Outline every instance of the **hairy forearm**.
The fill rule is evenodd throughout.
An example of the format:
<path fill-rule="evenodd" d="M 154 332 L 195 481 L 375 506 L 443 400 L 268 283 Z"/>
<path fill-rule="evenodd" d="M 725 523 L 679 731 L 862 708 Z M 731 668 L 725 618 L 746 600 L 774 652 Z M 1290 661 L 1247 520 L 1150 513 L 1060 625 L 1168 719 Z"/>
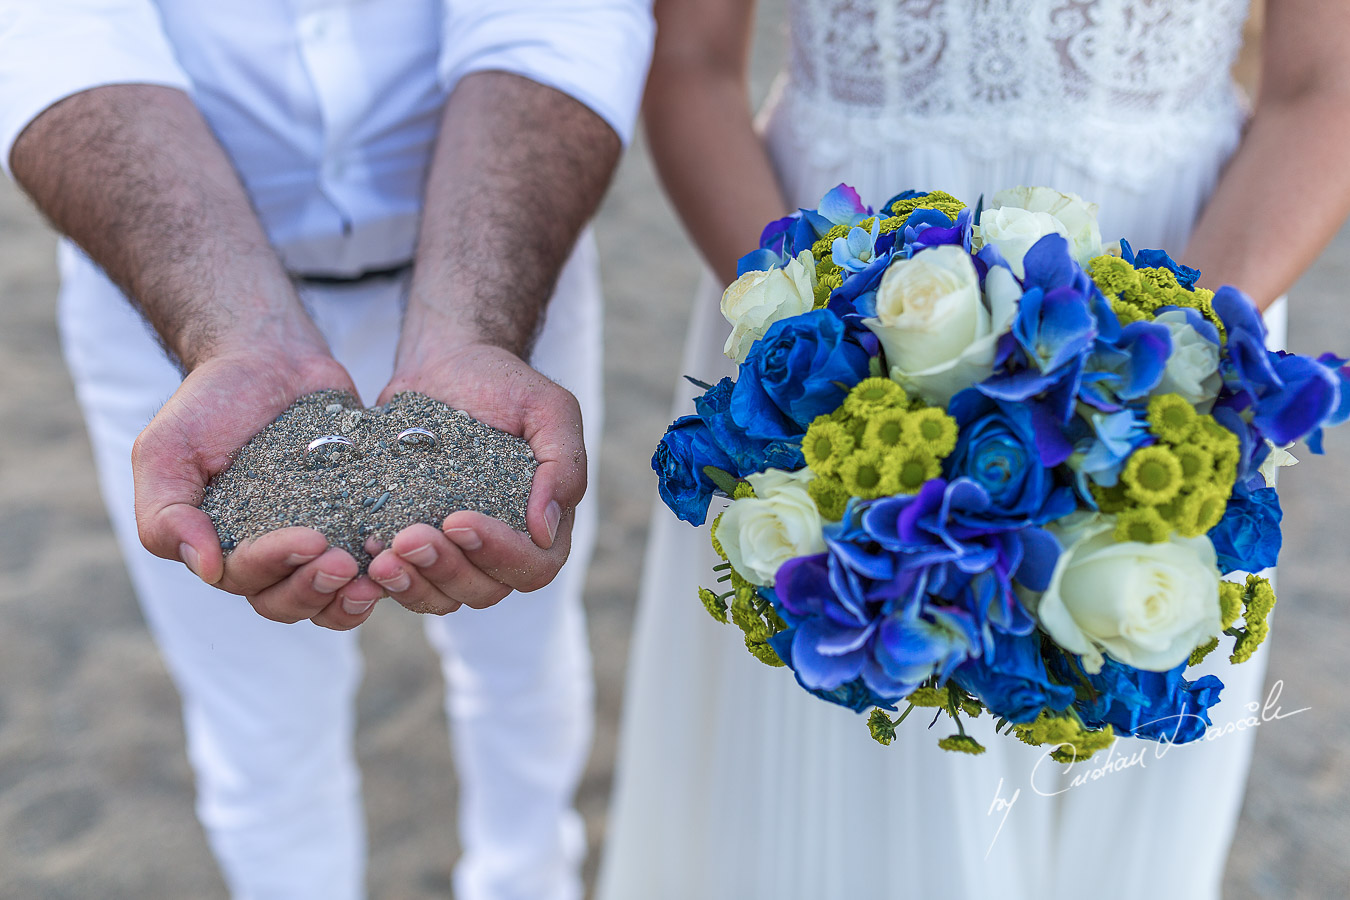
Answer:
<path fill-rule="evenodd" d="M 663 184 L 690 236 L 717 277 L 725 284 L 735 279 L 737 259 L 757 247 L 764 224 L 785 215 L 788 209 L 762 141 L 753 129 L 744 80 L 733 73 L 711 67 L 685 66 L 678 55 L 657 53 L 644 103 L 645 123 L 652 155 Z"/>
<path fill-rule="evenodd" d="M 574 98 L 524 78 L 498 71 L 470 74 L 457 85 L 447 101 L 430 168 L 410 296 L 399 349 L 398 368 L 413 368 L 459 344 L 480 343 L 497 345 L 527 360 L 560 270 L 604 194 L 622 150 L 620 139 L 602 119 Z"/>
<path fill-rule="evenodd" d="M 1350 167 L 1345 166 L 1345 147 L 1350 144 L 1350 96 L 1316 92 L 1258 108 L 1239 150 L 1226 169 L 1195 230 L 1183 260 L 1203 272 L 1201 283 L 1211 288 L 1230 283 L 1247 292 L 1263 309 L 1289 289 L 1327 244 L 1350 212 Z"/>
<path fill-rule="evenodd" d="M 166 349 L 188 370 L 230 346 L 246 346 L 260 335 L 322 347 L 322 340 L 306 316 L 230 162 L 190 99 L 179 90 L 147 85 L 110 85 L 79 93 L 51 107 L 30 124 L 13 147 L 11 162 L 16 179 L 56 228 L 76 242 L 130 298 L 155 329 Z"/>

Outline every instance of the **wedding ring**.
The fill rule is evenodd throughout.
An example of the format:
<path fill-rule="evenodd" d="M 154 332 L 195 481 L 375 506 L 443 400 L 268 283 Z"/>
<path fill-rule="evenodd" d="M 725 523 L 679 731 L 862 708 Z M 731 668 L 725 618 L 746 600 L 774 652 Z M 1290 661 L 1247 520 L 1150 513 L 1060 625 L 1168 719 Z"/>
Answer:
<path fill-rule="evenodd" d="M 398 442 L 406 446 L 411 446 L 421 443 L 426 443 L 433 449 L 438 443 L 436 436 L 429 430 L 419 427 L 411 427 L 400 432 L 397 436 Z"/>
<path fill-rule="evenodd" d="M 321 457 L 324 461 L 332 461 L 336 452 L 343 451 L 359 456 L 354 443 L 346 437 L 331 434 L 319 437 L 309 442 L 306 447 L 306 459 L 312 461 Z"/>

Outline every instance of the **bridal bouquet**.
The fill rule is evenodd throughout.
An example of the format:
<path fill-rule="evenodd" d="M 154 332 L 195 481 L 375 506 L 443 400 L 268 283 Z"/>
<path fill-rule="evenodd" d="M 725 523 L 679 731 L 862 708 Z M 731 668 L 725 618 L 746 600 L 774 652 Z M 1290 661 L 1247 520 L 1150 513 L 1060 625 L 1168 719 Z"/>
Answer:
<path fill-rule="evenodd" d="M 1266 351 L 1264 324 L 1250 299 L 1231 287 L 1212 292 L 1195 286 L 1198 273 L 1155 250 L 1103 249 L 1093 204 L 1047 188 L 1016 188 L 975 210 L 946 193 L 903 192 L 873 213 L 850 187 L 839 185 L 818 206 L 770 224 L 721 302 L 733 329 L 724 350 L 739 364 L 738 378 L 706 385 L 693 414 L 671 424 L 653 458 L 662 499 L 682 520 L 702 525 L 714 494 L 731 499 L 711 528 L 722 587 L 699 592 L 711 615 L 742 629 L 748 651 L 769 665 L 790 667 L 803 689 L 869 716 L 872 735 L 885 744 L 916 706 L 950 715 L 958 731 L 939 742 L 945 749 L 983 752 L 962 721 L 986 711 L 1026 743 L 1051 745 L 1062 762 L 1085 758 L 1123 735 L 1180 743 L 1202 737 L 1223 684 L 1213 674 L 1188 680 L 1187 671 L 1228 638 L 1233 662 L 1246 661 L 1264 637 L 1275 593 L 1257 572 L 1274 565 L 1281 541 L 1274 470 L 1293 461 L 1285 448 L 1300 439 L 1321 453 L 1321 428 L 1350 418 L 1350 370 L 1342 359 Z"/>

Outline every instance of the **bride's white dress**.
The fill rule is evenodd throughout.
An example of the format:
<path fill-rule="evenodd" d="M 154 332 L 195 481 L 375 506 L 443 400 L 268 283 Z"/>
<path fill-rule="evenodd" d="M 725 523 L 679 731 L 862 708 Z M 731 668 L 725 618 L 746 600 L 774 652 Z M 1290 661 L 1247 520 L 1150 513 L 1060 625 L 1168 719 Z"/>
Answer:
<path fill-rule="evenodd" d="M 1157 754 L 1158 744 L 1118 741 L 1113 769 L 1074 787 L 1038 751 L 990 734 L 980 758 L 939 751 L 935 742 L 951 730 L 946 718 L 932 730 L 916 711 L 889 748 L 871 741 L 863 717 L 805 694 L 786 670 L 766 668 L 745 653 L 738 629 L 716 623 L 702 610 L 695 588 L 712 582 L 707 528 L 691 529 L 658 504 L 650 536 L 632 651 L 615 795 L 597 896 L 601 900 L 823 900 L 865 898 L 1056 900 L 1063 898 L 1217 898 L 1251 756 L 1251 729 Z M 1242 0 L 791 0 L 790 63 L 766 112 L 765 137 L 789 203 L 810 207 L 836 183 L 847 182 L 875 205 L 902 189 L 943 189 L 968 201 L 1021 184 L 1054 186 L 1100 203 L 1102 235 L 1178 254 L 1225 161 L 1238 143 L 1244 111 L 1229 76 L 1248 8 Z M 698 298 L 681 371 L 710 382 L 735 371 L 720 352 L 729 329 L 718 313 L 718 291 L 709 282 Z M 1227 685 L 1213 716 L 1217 726 L 1243 718 L 1260 696 L 1265 654 L 1234 668 L 1216 652 L 1212 668 Z M 681 382 L 674 414 L 691 412 L 694 389 Z M 1283 301 L 1267 316 L 1276 342 L 1283 339 Z M 1101 757 L 1069 773 L 1083 776 L 1104 765 Z"/>

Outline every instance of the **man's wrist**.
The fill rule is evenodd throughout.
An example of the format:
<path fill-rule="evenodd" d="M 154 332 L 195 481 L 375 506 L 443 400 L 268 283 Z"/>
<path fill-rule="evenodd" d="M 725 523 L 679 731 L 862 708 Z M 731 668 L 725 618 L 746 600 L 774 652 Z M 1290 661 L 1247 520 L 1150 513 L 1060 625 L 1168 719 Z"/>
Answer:
<path fill-rule="evenodd" d="M 528 360 L 535 336 L 533 329 L 523 335 L 520 328 L 493 327 L 492 323 L 484 323 L 470 311 L 462 308 L 442 308 L 411 305 L 406 313 L 396 360 L 396 371 L 415 371 L 478 348 L 489 347 L 506 352 L 523 360 Z"/>
<path fill-rule="evenodd" d="M 296 303 L 296 309 L 270 309 L 254 306 L 219 309 L 217 314 L 195 322 L 190 333 L 181 333 L 171 350 L 177 355 L 185 371 L 190 372 L 216 358 L 243 355 L 269 355 L 288 359 L 331 358 L 331 352 L 317 328 Z"/>

